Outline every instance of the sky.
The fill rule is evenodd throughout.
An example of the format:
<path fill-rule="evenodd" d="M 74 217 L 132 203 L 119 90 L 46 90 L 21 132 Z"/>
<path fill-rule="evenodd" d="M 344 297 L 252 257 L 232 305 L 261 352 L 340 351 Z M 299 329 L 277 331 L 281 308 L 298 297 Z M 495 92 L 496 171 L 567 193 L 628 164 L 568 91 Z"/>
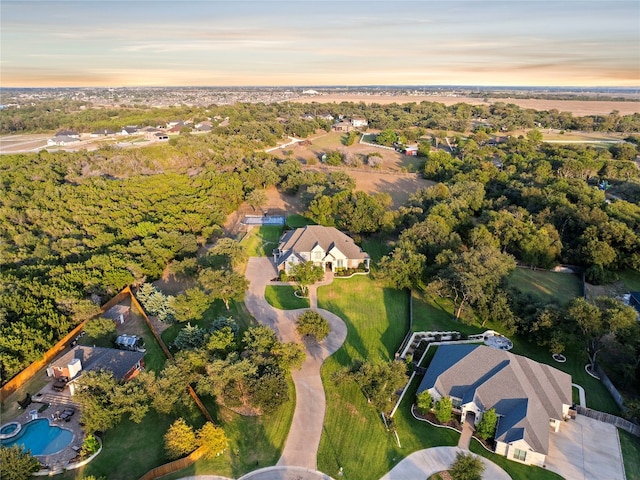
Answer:
<path fill-rule="evenodd" d="M 543 0 L 411 1 L 369 0 L 277 1 L 87 0 L 65 1 L 0 0 L 0 87 L 156 86 L 223 86 L 424 85 L 603 86 L 640 87 L 640 0 L 617 1 Z"/>

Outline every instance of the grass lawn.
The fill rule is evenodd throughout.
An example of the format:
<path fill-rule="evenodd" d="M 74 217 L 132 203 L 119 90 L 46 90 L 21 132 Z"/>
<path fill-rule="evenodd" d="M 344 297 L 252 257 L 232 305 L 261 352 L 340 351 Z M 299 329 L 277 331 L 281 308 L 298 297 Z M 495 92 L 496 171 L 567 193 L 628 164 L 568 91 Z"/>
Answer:
<path fill-rule="evenodd" d="M 342 142 L 342 138 L 346 135 L 344 133 L 338 132 L 330 132 L 316 138 L 312 142 L 314 147 L 322 149 L 332 149 L 334 150 L 344 146 Z"/>
<path fill-rule="evenodd" d="M 371 258 L 371 265 L 372 269 L 376 270 L 376 263 L 379 262 L 382 257 L 386 255 L 392 250 L 391 246 L 386 243 L 384 239 L 377 236 L 372 237 L 365 237 L 361 243 L 362 250 L 369 254 Z"/>
<path fill-rule="evenodd" d="M 624 430 L 618 429 L 625 470 L 626 478 L 628 480 L 640 480 L 640 439 Z"/>
<path fill-rule="evenodd" d="M 309 308 L 309 299 L 296 297 L 294 293 L 296 289 L 292 286 L 279 286 L 267 285 L 265 291 L 265 298 L 270 305 L 281 310 L 290 310 L 302 308 Z"/>
<path fill-rule="evenodd" d="M 358 387 L 351 381 L 336 383 L 332 380 L 332 375 L 351 363 L 355 358 L 389 360 L 398 347 L 407 328 L 407 293 L 385 288 L 369 277 L 355 277 L 344 282 L 349 282 L 346 287 L 337 288 L 338 282 L 319 288 L 319 306 L 340 315 L 347 323 L 348 333 L 345 343 L 323 366 L 322 373 L 327 399 L 327 409 L 323 434 L 318 455 L 318 469 L 337 479 L 339 468 L 343 467 L 344 477 L 352 479 L 373 479 L 381 477 L 403 458 L 416 450 L 438 446 L 456 446 L 460 433 L 448 429 L 438 428 L 414 419 L 409 411 L 419 382 L 414 381 L 394 419 L 402 447 L 398 447 L 394 437 L 385 429 L 379 414 L 368 403 Z M 548 471 L 519 465 L 504 459 L 504 469 L 515 479 L 558 479 L 556 475 Z M 441 322 L 450 321 L 450 313 L 445 316 L 435 307 L 431 306 L 430 313 L 435 314 Z M 359 446 L 354 454 L 354 445 Z"/>
<path fill-rule="evenodd" d="M 574 274 L 558 273 L 539 270 L 533 270 L 522 268 L 516 268 L 507 279 L 510 284 L 524 293 L 528 293 L 546 302 L 555 302 L 562 305 L 576 297 L 582 296 L 582 283 L 580 277 Z"/>
<path fill-rule="evenodd" d="M 272 252 L 273 248 L 275 248 L 282 234 L 283 228 L 280 226 L 263 226 L 252 228 L 246 236 L 242 239 L 241 243 L 244 247 L 249 257 L 262 256 L 270 256 Z"/>
<path fill-rule="evenodd" d="M 632 270 L 626 270 L 619 273 L 620 280 L 624 283 L 625 287 L 630 291 L 640 291 L 640 272 L 636 272 Z"/>
<path fill-rule="evenodd" d="M 97 478 L 124 479 L 138 478 L 151 469 L 170 461 L 165 457 L 163 436 L 171 424 L 178 417 L 159 414 L 151 409 L 140 424 L 136 424 L 127 419 L 122 422 L 103 436 L 103 450 L 95 459 L 85 466 L 65 473 L 61 478 L 66 479 L 82 478 L 92 475 Z M 190 411 L 185 411 L 180 414 L 188 423 L 198 429 L 204 422 L 204 417 L 195 407 Z"/>
<path fill-rule="evenodd" d="M 303 227 L 307 225 L 315 225 L 315 221 L 314 223 L 313 220 L 307 218 L 302 215 L 296 214 L 291 214 L 293 215 L 288 215 L 286 219 L 286 223 L 287 227 L 292 228 L 298 228 Z"/>
<path fill-rule="evenodd" d="M 295 390 L 292 380 L 288 380 L 289 400 L 275 411 L 267 415 L 250 417 L 240 415 L 228 409 L 215 406 L 211 407 L 212 399 L 204 399 L 205 403 L 210 411 L 217 411 L 217 418 L 229 439 L 229 447 L 225 454 L 210 460 L 202 458 L 189 467 L 173 474 L 163 477 L 163 480 L 177 479 L 194 475 L 220 475 L 232 478 L 237 478 L 253 470 L 267 466 L 275 465 L 280 457 L 289 431 L 295 408 Z"/>

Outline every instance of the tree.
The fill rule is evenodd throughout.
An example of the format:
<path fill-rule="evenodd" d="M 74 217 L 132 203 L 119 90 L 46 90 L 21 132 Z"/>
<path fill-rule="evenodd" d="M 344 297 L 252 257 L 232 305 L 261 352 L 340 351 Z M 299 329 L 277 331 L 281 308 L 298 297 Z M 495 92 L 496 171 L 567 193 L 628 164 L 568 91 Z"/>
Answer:
<path fill-rule="evenodd" d="M 296 323 L 297 332 L 302 336 L 309 336 L 314 337 L 317 342 L 321 342 L 330 333 L 331 329 L 329 322 L 317 312 L 310 311 L 306 311 L 297 318 Z"/>
<path fill-rule="evenodd" d="M 612 297 L 595 297 L 592 304 L 583 298 L 577 298 L 568 303 L 567 314 L 567 321 L 575 323 L 587 340 L 590 359 L 593 365 L 596 361 L 597 354 L 602 350 L 604 338 L 608 335 L 612 335 L 616 337 L 623 337 L 636 325 L 637 314 L 633 308 Z"/>
<path fill-rule="evenodd" d="M 280 342 L 276 342 L 272 347 L 270 353 L 275 359 L 280 368 L 284 370 L 296 369 L 300 369 L 306 358 L 306 354 L 303 346 L 297 343 L 291 342 L 284 343 Z"/>
<path fill-rule="evenodd" d="M 354 378 L 368 401 L 374 405 L 378 411 L 383 412 L 388 411 L 389 404 L 398 390 L 406 381 L 406 367 L 404 363 L 399 361 L 383 362 L 369 362 L 362 363 L 354 374 Z"/>
<path fill-rule="evenodd" d="M 224 355 L 235 349 L 236 341 L 235 334 L 230 326 L 226 326 L 220 329 L 215 330 L 210 334 L 206 342 L 206 350 L 216 355 Z"/>
<path fill-rule="evenodd" d="M 228 311 L 230 307 L 228 303 L 232 300 L 241 301 L 248 286 L 248 282 L 245 277 L 236 272 L 227 270 L 220 270 L 204 269 L 200 274 L 198 278 L 200 284 L 212 299 L 222 299 Z"/>
<path fill-rule="evenodd" d="M 424 413 L 428 412 L 431 410 L 433 402 L 432 397 L 428 390 L 421 391 L 416 397 L 416 405 L 421 412 Z"/>
<path fill-rule="evenodd" d="M 294 277 L 297 284 L 299 285 L 299 289 L 301 293 L 306 294 L 308 285 L 316 283 L 324 278 L 324 272 L 322 267 L 314 265 L 312 261 L 303 262 L 293 265 L 290 270 L 290 275 Z"/>
<path fill-rule="evenodd" d="M 214 425 L 208 421 L 197 433 L 197 442 L 198 446 L 204 446 L 206 449 L 205 457 L 210 459 L 223 453 L 228 446 L 228 440 L 223 429 Z"/>
<path fill-rule="evenodd" d="M 392 129 L 386 129 L 379 133 L 376 137 L 376 141 L 379 145 L 388 146 L 392 146 L 398 139 L 396 132 Z"/>
<path fill-rule="evenodd" d="M 205 342 L 206 331 L 198 326 L 192 326 L 189 322 L 185 327 L 180 330 L 174 341 L 174 345 L 181 350 L 199 348 L 203 346 Z"/>
<path fill-rule="evenodd" d="M 172 424 L 164 435 L 165 450 L 167 458 L 174 459 L 187 455 L 196 449 L 198 445 L 196 435 L 192 427 L 186 423 L 183 418 L 177 418 Z"/>
<path fill-rule="evenodd" d="M 0 477 L 4 480 L 28 480 L 32 478 L 32 474 L 40 470 L 40 463 L 37 458 L 31 455 L 30 451 L 24 451 L 20 445 L 14 445 L 10 447 L 0 446 Z"/>
<path fill-rule="evenodd" d="M 420 253 L 416 253 L 410 245 L 406 242 L 402 242 L 388 255 L 383 257 L 378 266 L 378 271 L 381 276 L 389 281 L 394 288 L 399 289 L 409 289 L 413 288 L 420 282 L 426 263 L 426 257 Z"/>
<path fill-rule="evenodd" d="M 466 454 L 461 452 L 457 452 L 456 457 L 449 470 L 449 472 L 454 480 L 482 480 L 482 474 L 486 468 L 480 458 L 470 453 Z"/>
<path fill-rule="evenodd" d="M 234 267 L 246 261 L 247 255 L 245 248 L 237 241 L 228 237 L 223 237 L 217 241 L 215 245 L 209 250 L 208 255 L 221 256 L 226 257 L 229 266 Z"/>
<path fill-rule="evenodd" d="M 444 266 L 439 275 L 441 282 L 441 286 L 446 287 L 444 292 L 453 300 L 455 309 L 454 318 L 459 319 L 466 302 L 473 303 L 492 294 L 502 278 L 515 268 L 515 261 L 511 255 L 501 253 L 496 247 L 488 245 L 477 248 L 473 248 L 457 253 L 446 251 L 438 255 L 436 262 Z"/>
<path fill-rule="evenodd" d="M 95 340 L 104 337 L 109 337 L 116 333 L 116 326 L 114 321 L 110 319 L 104 318 L 97 318 L 89 320 L 85 325 L 84 328 L 85 333 L 90 337 Z"/>
<path fill-rule="evenodd" d="M 434 408 L 434 413 L 438 421 L 442 423 L 446 423 L 450 421 L 452 417 L 452 409 L 453 407 L 451 397 L 445 396 L 436 401 Z"/>
<path fill-rule="evenodd" d="M 494 436 L 495 434 L 498 417 L 495 409 L 491 408 L 483 413 L 482 417 L 480 421 L 476 427 L 476 434 L 481 438 L 485 440 Z"/>
<path fill-rule="evenodd" d="M 259 326 L 251 327 L 245 331 L 243 338 L 243 342 L 247 350 L 252 351 L 250 352 L 261 354 L 269 352 L 277 340 L 275 332 L 270 328 L 260 324 Z"/>
<path fill-rule="evenodd" d="M 246 198 L 246 202 L 252 207 L 254 211 L 266 204 L 268 199 L 264 190 L 253 190 L 247 194 Z"/>
<path fill-rule="evenodd" d="M 184 290 L 185 292 L 170 298 L 168 302 L 170 307 L 174 312 L 175 321 L 182 322 L 194 320 L 200 320 L 211 304 L 211 299 L 201 288 L 195 287 Z"/>

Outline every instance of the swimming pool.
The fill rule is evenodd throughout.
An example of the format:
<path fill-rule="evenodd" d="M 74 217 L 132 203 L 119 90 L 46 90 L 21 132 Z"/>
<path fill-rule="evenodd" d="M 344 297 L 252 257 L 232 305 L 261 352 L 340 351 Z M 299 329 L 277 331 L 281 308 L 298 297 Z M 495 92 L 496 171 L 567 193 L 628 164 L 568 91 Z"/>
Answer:
<path fill-rule="evenodd" d="M 29 422 L 23 426 L 18 435 L 9 439 L 0 441 L 2 445 L 8 447 L 15 445 L 19 445 L 26 449 L 30 450 L 32 455 L 49 455 L 60 451 L 69 445 L 73 441 L 74 434 L 69 430 L 50 425 L 48 419 L 38 419 Z"/>

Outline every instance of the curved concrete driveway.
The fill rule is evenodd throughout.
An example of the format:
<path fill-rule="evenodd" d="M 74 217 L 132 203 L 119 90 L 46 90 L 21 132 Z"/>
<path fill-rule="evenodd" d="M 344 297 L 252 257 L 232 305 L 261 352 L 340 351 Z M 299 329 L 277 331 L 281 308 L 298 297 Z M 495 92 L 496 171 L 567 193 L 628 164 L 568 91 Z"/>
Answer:
<path fill-rule="evenodd" d="M 457 452 L 470 453 L 457 447 L 435 447 L 415 452 L 402 460 L 389 472 L 379 480 L 395 480 L 424 479 L 435 473 L 448 469 L 455 459 Z M 485 470 L 483 474 L 483 478 L 493 480 L 510 480 L 511 477 L 502 469 L 492 462 L 482 457 L 479 457 L 485 465 Z"/>
<path fill-rule="evenodd" d="M 324 420 L 326 401 L 320 374 L 320 369 L 324 360 L 339 348 L 346 339 L 347 332 L 346 325 L 338 316 L 325 310 L 311 308 L 317 311 L 330 323 L 332 333 L 320 344 L 306 344 L 307 356 L 301 369 L 291 372 L 296 391 L 296 405 L 292 423 L 282 455 L 277 463 L 278 466 L 297 466 L 313 470 L 317 469 L 317 456 Z M 277 277 L 277 272 L 269 257 L 251 257 L 245 274 L 249 282 L 249 288 L 245 296 L 245 304 L 249 312 L 262 324 L 273 328 L 282 342 L 301 342 L 300 338 L 296 331 L 295 320 L 305 309 L 285 311 L 276 309 L 267 303 L 264 297 L 265 287 L 273 278 Z M 312 307 L 316 307 L 315 289 L 310 289 Z"/>

